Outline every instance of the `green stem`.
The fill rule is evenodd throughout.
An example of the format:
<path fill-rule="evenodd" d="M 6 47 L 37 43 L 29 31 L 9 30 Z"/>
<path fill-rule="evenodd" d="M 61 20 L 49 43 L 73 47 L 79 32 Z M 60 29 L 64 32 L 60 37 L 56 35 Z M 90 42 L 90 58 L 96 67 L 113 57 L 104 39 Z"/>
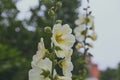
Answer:
<path fill-rule="evenodd" d="M 90 49 L 85 47 L 86 46 L 86 42 L 88 30 L 88 26 L 87 28 L 88 24 L 88 14 L 89 16 L 88 11 L 88 5 L 85 10 L 86 10 L 86 20 L 85 24 L 86 26 L 85 35 L 84 46 L 84 58 L 86 58 L 87 52 L 87 51 Z M 89 0 L 86 1 L 89 3 Z"/>
<path fill-rule="evenodd" d="M 54 71 L 55 65 L 54 58 L 55 60 L 54 56 L 54 52 L 52 58 L 52 79 L 50 80 L 54 80 Z"/>
<path fill-rule="evenodd" d="M 86 27 L 85 34 L 84 47 L 84 59 L 86 57 L 87 51 L 88 49 L 85 47 L 86 45 L 87 34 L 88 30 L 87 25 L 88 25 L 87 20 L 88 19 L 87 8 L 86 9 L 86 22 L 85 23 Z"/>
<path fill-rule="evenodd" d="M 51 80 L 54 80 L 54 71 L 56 63 L 55 60 L 55 46 L 53 44 L 53 53 L 51 54 L 52 56 L 52 69 L 51 76 Z M 56 12 L 58 8 L 57 8 L 56 4 L 58 0 L 55 0 L 54 7 L 53 5 L 54 9 L 53 8 L 54 12 L 54 16 L 52 17 L 53 23 L 54 25 L 56 21 Z"/>

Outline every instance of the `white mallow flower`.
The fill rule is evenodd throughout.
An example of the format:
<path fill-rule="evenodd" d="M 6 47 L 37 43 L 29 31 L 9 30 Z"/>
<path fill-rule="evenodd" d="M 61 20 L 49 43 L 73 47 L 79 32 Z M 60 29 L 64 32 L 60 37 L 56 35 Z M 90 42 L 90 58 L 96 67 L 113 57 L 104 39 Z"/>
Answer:
<path fill-rule="evenodd" d="M 85 32 L 86 26 L 85 25 L 81 25 L 77 27 L 74 29 L 75 36 L 77 40 L 81 42 L 85 39 L 85 35 L 81 33 L 83 33 L 84 30 Z"/>
<path fill-rule="evenodd" d="M 67 77 L 72 77 L 72 73 L 71 72 L 73 69 L 73 65 L 71 61 L 71 55 L 72 51 L 70 51 L 70 52 L 64 59 L 61 63 L 62 71 L 63 71 L 63 75 Z"/>
<path fill-rule="evenodd" d="M 36 66 L 40 60 L 44 58 L 47 51 L 47 49 L 45 49 L 43 38 L 41 38 L 41 42 L 38 43 L 38 50 L 34 56 L 33 55 L 33 60 L 31 64 L 32 64 L 32 67 Z"/>
<path fill-rule="evenodd" d="M 85 19 L 86 15 L 85 14 L 81 14 L 77 20 L 75 22 L 76 25 L 80 25 L 85 23 L 86 20 Z"/>
<path fill-rule="evenodd" d="M 75 41 L 75 37 L 70 33 L 72 33 L 72 29 L 70 28 L 68 24 L 63 25 L 59 24 L 55 24 L 53 28 L 52 34 L 53 32 L 52 39 L 52 43 L 56 46 L 61 48 L 61 50 L 56 50 L 55 52 L 58 58 L 59 57 L 64 58 L 73 45 Z"/>
<path fill-rule="evenodd" d="M 68 24 L 63 25 L 59 24 L 55 24 L 53 28 L 52 34 L 53 32 L 52 38 L 52 42 L 56 45 L 54 46 L 59 46 L 61 48 L 71 48 L 73 45 L 75 41 L 75 37 L 70 33 L 72 33 L 72 29 L 70 28 Z"/>
<path fill-rule="evenodd" d="M 85 14 L 81 14 L 77 20 L 75 22 L 76 25 L 79 25 L 86 24 L 86 15 Z M 90 15 L 88 15 L 87 18 L 88 18 L 88 22 L 87 25 L 92 26 L 94 23 L 94 16 Z"/>
<path fill-rule="evenodd" d="M 90 15 L 88 17 L 88 24 L 89 26 L 93 26 L 94 22 L 94 16 Z"/>
<path fill-rule="evenodd" d="M 47 58 L 40 60 L 37 66 L 32 68 L 29 72 L 29 80 L 50 80 L 49 77 L 50 74 L 52 69 L 52 62 Z M 46 75 L 43 75 L 44 74 Z"/>

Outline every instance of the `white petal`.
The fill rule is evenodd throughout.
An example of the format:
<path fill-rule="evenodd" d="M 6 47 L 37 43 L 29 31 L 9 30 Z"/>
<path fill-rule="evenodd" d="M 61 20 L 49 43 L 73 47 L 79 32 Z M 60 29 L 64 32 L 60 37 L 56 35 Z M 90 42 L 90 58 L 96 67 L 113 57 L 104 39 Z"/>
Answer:
<path fill-rule="evenodd" d="M 75 42 L 75 37 L 71 34 L 67 34 L 69 35 L 65 35 L 64 34 L 63 39 L 64 37 L 63 46 L 69 47 L 67 48 L 71 48 Z"/>
<path fill-rule="evenodd" d="M 36 69 L 31 69 L 29 72 L 29 80 L 42 80 L 40 76 L 40 70 Z"/>
<path fill-rule="evenodd" d="M 66 25 L 63 25 L 63 29 L 62 30 L 63 34 L 68 34 L 72 33 L 72 30 L 68 24 L 64 24 Z"/>
<path fill-rule="evenodd" d="M 44 58 L 46 59 L 41 60 L 38 65 L 41 69 L 48 70 L 51 72 L 52 67 L 52 63 L 49 58 Z"/>

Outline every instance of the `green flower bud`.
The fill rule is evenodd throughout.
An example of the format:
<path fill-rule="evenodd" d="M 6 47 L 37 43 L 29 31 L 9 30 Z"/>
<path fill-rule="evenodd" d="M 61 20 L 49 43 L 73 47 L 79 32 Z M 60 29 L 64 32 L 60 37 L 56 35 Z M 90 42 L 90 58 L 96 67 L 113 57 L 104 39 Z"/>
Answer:
<path fill-rule="evenodd" d="M 44 28 L 44 31 L 47 33 L 51 33 L 52 31 L 51 32 L 51 27 L 48 26 Z"/>
<path fill-rule="evenodd" d="M 61 8 L 62 6 L 62 2 L 60 1 L 56 3 L 57 8 Z"/>
<path fill-rule="evenodd" d="M 55 13 L 54 10 L 50 9 L 48 12 L 48 15 L 52 17 L 56 14 Z"/>
<path fill-rule="evenodd" d="M 61 24 L 62 24 L 62 20 L 56 20 L 56 24 L 60 23 Z"/>

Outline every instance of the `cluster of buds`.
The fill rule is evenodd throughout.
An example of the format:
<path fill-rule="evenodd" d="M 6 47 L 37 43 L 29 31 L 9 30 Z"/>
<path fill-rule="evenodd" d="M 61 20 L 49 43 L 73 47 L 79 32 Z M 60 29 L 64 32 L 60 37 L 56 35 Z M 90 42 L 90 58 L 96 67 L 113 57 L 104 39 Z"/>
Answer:
<path fill-rule="evenodd" d="M 62 7 L 62 2 L 59 0 L 58 1 L 55 1 L 55 0 L 49 0 L 52 1 L 53 6 L 51 6 L 51 8 L 48 10 L 48 14 L 51 18 L 54 18 L 55 17 L 55 14 L 57 10 Z M 46 1 L 47 3 L 49 3 L 49 1 Z M 45 2 L 45 1 L 44 1 Z"/>

